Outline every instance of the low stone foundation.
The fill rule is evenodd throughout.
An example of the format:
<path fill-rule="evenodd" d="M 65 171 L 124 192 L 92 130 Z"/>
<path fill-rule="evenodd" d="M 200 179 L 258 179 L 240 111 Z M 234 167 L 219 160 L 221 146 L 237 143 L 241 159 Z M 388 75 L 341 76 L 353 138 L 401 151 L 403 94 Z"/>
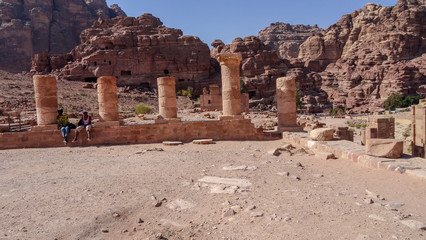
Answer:
<path fill-rule="evenodd" d="M 280 138 L 280 135 L 272 133 L 264 133 L 262 128 L 256 129 L 249 119 L 238 119 L 236 120 L 208 121 L 192 122 L 170 122 L 166 124 L 152 124 L 128 126 L 100 126 L 95 123 L 92 129 L 92 139 L 89 143 L 85 131 L 81 132 L 77 143 L 71 143 L 75 133 L 75 129 L 70 132 L 68 145 L 64 145 L 60 130 L 47 130 L 13 133 L 0 133 L 0 149 L 33 148 L 76 146 L 110 145 L 135 144 L 160 143 L 164 141 L 176 141 L 189 142 L 196 139 L 231 140 L 275 140 Z"/>
<path fill-rule="evenodd" d="M 285 142 L 311 150 L 315 153 L 320 152 L 326 152 L 334 154 L 338 158 L 352 161 L 366 167 L 383 169 L 411 175 L 426 180 L 426 162 L 423 158 L 413 157 L 406 155 L 398 159 L 393 159 L 370 156 L 365 153 L 365 147 L 350 141 L 344 140 L 322 141 L 313 141 L 309 139 L 308 133 L 296 133 L 284 132 L 282 135 Z"/>

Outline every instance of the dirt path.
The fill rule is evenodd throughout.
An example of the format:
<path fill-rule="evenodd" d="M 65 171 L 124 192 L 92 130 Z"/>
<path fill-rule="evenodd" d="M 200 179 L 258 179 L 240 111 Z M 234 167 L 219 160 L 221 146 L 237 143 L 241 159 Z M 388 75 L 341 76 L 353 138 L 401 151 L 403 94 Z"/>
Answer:
<path fill-rule="evenodd" d="M 415 220 L 426 223 L 426 189 L 424 181 L 384 170 L 363 168 L 353 163 L 342 160 L 321 161 L 299 149 L 292 150 L 293 156 L 286 152 L 277 157 L 266 152 L 284 144 L 281 140 L 269 142 L 219 142 L 213 145 L 200 145 L 164 146 L 160 144 L 77 148 L 12 150 L 0 151 L 0 239 L 162 239 L 263 239 L 425 239 L 426 231 L 414 230 L 404 225 L 401 220 Z M 377 194 L 381 197 L 366 196 L 366 189 Z M 227 184 L 216 184 L 211 181 L 227 181 Z"/>

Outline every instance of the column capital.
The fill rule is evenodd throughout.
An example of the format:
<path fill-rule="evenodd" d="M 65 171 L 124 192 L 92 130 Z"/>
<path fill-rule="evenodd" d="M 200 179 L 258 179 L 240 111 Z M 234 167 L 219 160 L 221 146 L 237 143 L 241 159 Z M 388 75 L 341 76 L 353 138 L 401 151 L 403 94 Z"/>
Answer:
<path fill-rule="evenodd" d="M 242 56 L 241 53 L 222 53 L 224 54 L 219 54 L 217 58 L 221 65 L 226 65 L 237 64 L 239 65 L 242 60 Z"/>

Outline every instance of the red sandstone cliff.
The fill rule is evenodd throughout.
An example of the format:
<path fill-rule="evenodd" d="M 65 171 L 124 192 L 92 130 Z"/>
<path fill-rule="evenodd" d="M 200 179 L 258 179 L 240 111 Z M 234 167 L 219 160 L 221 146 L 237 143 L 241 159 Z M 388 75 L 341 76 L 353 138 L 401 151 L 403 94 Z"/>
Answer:
<path fill-rule="evenodd" d="M 118 16 L 125 16 L 125 14 L 116 4 L 109 9 L 104 0 L 40 0 L 36 1 L 30 0 L 2 0 L 0 3 L 0 69 L 12 72 L 29 71 L 31 66 L 31 57 L 36 53 L 62 54 L 69 51 L 79 43 L 79 36 L 81 31 L 91 26 L 95 20 L 100 17 L 106 19 Z"/>
<path fill-rule="evenodd" d="M 306 32 L 300 38 L 312 35 L 301 44 L 295 41 L 296 36 L 286 36 L 285 31 L 294 32 L 294 28 L 287 24 L 273 24 L 258 34 L 263 41 L 260 45 L 271 45 L 281 57 L 286 56 L 290 61 L 285 60 L 288 69 L 282 69 L 273 64 L 265 63 L 265 59 L 260 57 L 254 57 L 259 49 L 245 39 L 242 47 L 234 47 L 235 52 L 249 53 L 243 55 L 243 61 L 241 65 L 242 75 L 249 87 L 249 91 L 256 91 L 256 95 L 263 97 L 272 94 L 275 86 L 275 79 L 283 74 L 296 76 L 297 87 L 301 90 L 307 111 L 312 112 L 322 111 L 331 106 L 346 106 L 350 111 L 357 112 L 371 111 L 377 108 L 381 108 L 384 101 L 391 93 L 396 92 L 405 95 L 419 95 L 426 96 L 425 61 L 426 17 L 426 6 L 424 0 L 399 0 L 395 7 L 384 7 L 373 4 L 367 4 L 364 8 L 344 16 L 336 23 L 323 32 L 314 30 L 308 27 L 298 27 Z M 222 51 L 232 51 L 231 46 L 225 46 L 218 41 L 213 42 L 212 57 Z M 276 59 L 272 49 L 265 50 L 271 58 Z M 299 51 L 299 60 L 294 59 L 295 53 Z M 240 41 L 230 45 L 241 45 Z M 296 44 L 300 44 L 300 50 L 296 48 Z M 265 69 L 275 69 L 269 72 Z"/>
<path fill-rule="evenodd" d="M 274 50 L 278 52 L 279 56 L 284 59 L 298 58 L 299 54 L 299 48 L 302 43 L 309 37 L 314 34 L 319 33 L 323 33 L 324 30 L 316 26 L 292 25 L 286 23 L 278 22 L 272 24 L 259 32 L 258 37 L 264 44 L 271 46 Z"/>
<path fill-rule="evenodd" d="M 137 18 L 129 17 L 119 17 L 108 20 L 98 20 L 92 27 L 85 30 L 81 33 L 81 44 L 76 47 L 68 54 L 56 56 L 50 56 L 43 54 L 34 56 L 32 73 L 49 73 L 50 71 L 67 80 L 94 81 L 100 76 L 117 76 L 119 85 L 137 85 L 145 87 L 155 87 L 157 77 L 167 75 L 175 76 L 177 88 L 194 87 L 197 91 L 212 83 L 216 83 L 219 79 L 211 62 L 209 47 L 197 37 L 191 36 L 184 36 L 181 30 L 165 27 L 159 19 L 149 14 L 145 14 Z"/>
<path fill-rule="evenodd" d="M 384 101 L 391 93 L 396 92 L 406 95 L 421 95 L 426 96 L 425 60 L 426 40 L 426 6 L 424 0 L 399 0 L 395 7 L 384 7 L 373 4 L 367 4 L 364 8 L 342 17 L 338 22 L 327 29 L 325 34 L 317 34 L 307 39 L 300 47 L 299 57 L 306 61 L 305 66 L 316 66 L 311 71 L 318 71 L 322 79 L 321 89 L 327 92 L 329 101 L 336 105 L 344 105 L 355 112 L 370 111 L 381 107 Z"/>

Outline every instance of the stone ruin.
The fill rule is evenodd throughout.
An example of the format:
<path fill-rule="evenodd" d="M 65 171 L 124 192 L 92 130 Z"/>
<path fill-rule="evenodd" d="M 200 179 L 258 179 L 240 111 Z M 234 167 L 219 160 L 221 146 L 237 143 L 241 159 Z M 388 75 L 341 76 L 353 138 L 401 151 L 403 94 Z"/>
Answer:
<path fill-rule="evenodd" d="M 367 123 L 367 127 L 365 131 L 361 131 L 361 143 L 366 145 L 366 153 L 369 155 L 388 158 L 400 158 L 403 153 L 403 141 L 397 140 L 395 138 L 395 120 L 393 117 L 381 116 L 369 116 Z"/>
<path fill-rule="evenodd" d="M 211 111 L 218 110 L 222 110 L 222 97 L 220 93 L 220 89 L 218 85 L 214 84 L 213 85 L 209 85 L 209 89 L 210 91 L 207 90 L 207 88 L 203 88 L 203 93 L 200 97 L 200 106 L 202 110 Z"/>
<path fill-rule="evenodd" d="M 425 158 L 426 142 L 426 101 L 424 98 L 422 101 L 421 99 L 419 104 L 415 106 L 412 106 L 412 137 L 413 141 L 411 147 L 412 145 L 412 154 L 413 156 Z"/>
<path fill-rule="evenodd" d="M 183 141 L 190 141 L 201 138 L 209 138 L 219 140 L 264 140 L 281 138 L 281 132 L 267 132 L 260 128 L 256 129 L 249 119 L 244 119 L 242 112 L 243 108 L 241 102 L 239 68 L 241 54 L 221 54 L 218 58 L 220 62 L 222 71 L 222 100 L 223 112 L 218 121 L 182 122 L 177 113 L 175 77 L 161 77 L 157 78 L 158 85 L 159 117 L 154 124 L 150 124 L 130 126 L 122 126 L 119 122 L 117 88 L 117 79 L 113 76 L 102 76 L 97 79 L 98 88 L 99 122 L 95 122 L 92 132 L 93 139 L 89 142 L 84 139 L 74 144 L 75 146 L 109 144 L 127 144 L 150 143 L 174 140 Z M 47 75 L 33 75 L 36 101 L 37 119 L 37 125 L 33 127 L 30 132 L 0 134 L 0 149 L 32 147 L 57 147 L 62 146 L 61 137 L 57 130 L 56 120 L 58 104 L 57 98 L 56 77 Z M 282 131 L 299 129 L 296 122 L 295 90 L 294 78 L 282 78 L 283 85 L 276 91 L 281 91 L 278 101 L 280 105 L 278 113 Z"/>
<path fill-rule="evenodd" d="M 220 89 L 218 85 L 215 84 L 209 85 L 209 87 L 210 92 L 206 89 L 208 88 L 203 88 L 203 93 L 200 97 L 200 106 L 201 110 L 209 111 L 222 110 L 222 97 L 220 93 Z M 241 96 L 241 104 L 242 112 L 244 112 L 248 113 L 249 111 L 249 95 L 246 93 L 242 93 Z"/>

